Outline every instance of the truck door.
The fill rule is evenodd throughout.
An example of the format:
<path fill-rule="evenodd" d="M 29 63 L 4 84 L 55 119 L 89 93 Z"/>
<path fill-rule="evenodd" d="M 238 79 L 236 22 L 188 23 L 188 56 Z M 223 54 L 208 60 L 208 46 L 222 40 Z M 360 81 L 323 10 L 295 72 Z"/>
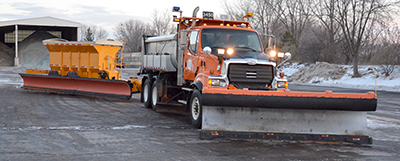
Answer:
<path fill-rule="evenodd" d="M 184 64 L 184 79 L 187 80 L 194 80 L 194 79 L 198 72 L 198 58 L 197 54 L 199 41 L 198 43 L 198 31 L 196 30 L 192 31 L 191 31 L 189 35 L 189 41 L 188 46 L 184 53 L 185 53 L 184 56 L 185 63 Z"/>

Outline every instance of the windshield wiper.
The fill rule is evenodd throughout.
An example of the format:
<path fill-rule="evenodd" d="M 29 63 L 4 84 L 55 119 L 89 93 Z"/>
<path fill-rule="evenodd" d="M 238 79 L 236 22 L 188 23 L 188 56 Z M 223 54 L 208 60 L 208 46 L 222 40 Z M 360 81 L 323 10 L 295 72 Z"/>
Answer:
<path fill-rule="evenodd" d="M 212 46 L 212 47 L 209 48 L 224 48 L 226 47 L 216 46 Z"/>
<path fill-rule="evenodd" d="M 253 51 L 253 52 L 257 52 L 258 51 L 254 49 L 249 47 L 233 47 L 236 48 L 249 49 Z"/>

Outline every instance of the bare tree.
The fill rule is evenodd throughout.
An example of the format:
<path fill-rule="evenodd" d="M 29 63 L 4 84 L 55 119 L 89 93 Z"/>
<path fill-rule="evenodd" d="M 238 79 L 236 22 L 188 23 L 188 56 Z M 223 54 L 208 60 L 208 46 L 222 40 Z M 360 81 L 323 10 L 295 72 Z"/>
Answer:
<path fill-rule="evenodd" d="M 108 36 L 108 32 L 104 29 L 95 25 L 88 25 L 82 24 L 79 33 L 80 31 L 80 40 L 83 41 L 94 41 L 100 39 L 107 38 Z"/>
<path fill-rule="evenodd" d="M 175 32 L 176 32 L 176 25 L 175 27 L 172 23 L 172 12 L 168 9 L 165 10 L 161 12 L 155 9 L 154 8 L 152 16 L 153 26 L 152 30 L 153 34 L 158 36 L 163 35 L 171 34 Z"/>
<path fill-rule="evenodd" d="M 398 27 L 387 27 L 381 32 L 380 32 L 379 36 L 375 39 L 373 47 L 374 51 L 372 58 L 372 62 L 375 64 L 379 64 L 381 72 L 386 76 L 388 76 L 393 73 L 395 65 L 400 65 L 400 28 Z"/>
<path fill-rule="evenodd" d="M 277 1 L 278 0 L 255 0 L 253 5 L 254 11 L 254 28 L 262 35 L 261 39 L 263 43 L 263 44 L 267 44 L 268 39 L 266 39 L 266 36 L 271 36 L 271 35 L 280 37 L 284 33 L 284 29 L 277 16 L 275 16 L 274 11 L 274 6 Z"/>
<path fill-rule="evenodd" d="M 96 39 L 101 39 L 108 38 L 108 33 L 105 29 L 101 28 L 99 28 L 96 34 Z"/>
<path fill-rule="evenodd" d="M 333 62 L 336 60 L 338 49 L 337 43 L 341 35 L 338 32 L 340 28 L 338 24 L 335 20 L 336 12 L 336 6 L 337 0 L 316 0 L 312 5 L 311 12 L 312 10 L 312 18 L 315 19 L 315 24 L 309 26 L 316 39 L 323 45 L 323 49 L 321 51 L 322 56 L 322 60 L 328 62 Z"/>
<path fill-rule="evenodd" d="M 317 61 L 321 61 L 322 57 L 323 57 L 322 52 L 324 46 L 322 42 L 318 39 L 312 34 L 304 34 L 306 35 L 301 38 L 302 43 L 301 47 L 299 49 L 299 54 L 301 54 L 300 60 L 309 62 L 316 63 Z M 307 31 L 305 32 L 309 32 L 311 31 Z"/>
<path fill-rule="evenodd" d="M 254 13 L 254 17 L 246 20 L 250 22 L 252 28 L 258 31 L 261 37 L 262 44 L 267 45 L 268 37 L 273 35 L 273 36 L 277 37 L 281 36 L 284 32 L 283 28 L 281 24 L 278 20 L 274 12 L 274 6 L 277 0 L 239 0 L 234 2 L 225 0 L 221 2 L 226 13 L 230 16 L 232 20 L 241 20 L 244 15 L 249 12 Z"/>
<path fill-rule="evenodd" d="M 282 1 L 278 1 L 274 4 L 269 4 L 275 6 L 274 9 L 275 14 L 278 18 L 280 22 L 284 25 L 286 29 L 290 34 L 293 40 L 293 43 L 294 47 L 292 47 L 291 51 L 294 55 L 294 57 L 297 53 L 299 48 L 300 40 L 302 36 L 303 32 L 306 27 L 311 16 L 311 0 L 280 0 Z"/>
<path fill-rule="evenodd" d="M 125 39 L 126 41 L 125 48 L 124 46 L 125 52 L 131 52 L 140 51 L 141 49 L 141 44 L 142 36 L 145 34 L 150 34 L 150 25 L 143 22 L 139 20 L 132 19 L 127 21 L 119 23 L 114 29 L 115 33 L 115 36 L 119 39 Z"/>
<path fill-rule="evenodd" d="M 339 0 L 336 4 L 337 14 L 336 20 L 340 26 L 342 33 L 344 37 L 344 42 L 348 49 L 350 55 L 352 59 L 353 69 L 353 76 L 359 76 L 358 69 L 359 54 L 365 35 L 364 35 L 368 28 L 371 28 L 380 23 L 390 18 L 390 6 L 394 3 L 383 0 Z"/>
<path fill-rule="evenodd" d="M 250 12 L 253 13 L 254 13 L 254 0 L 238 0 L 233 2 L 231 1 L 225 0 L 221 2 L 222 6 L 227 14 L 229 15 L 231 20 L 242 20 L 242 18 L 245 14 Z"/>
<path fill-rule="evenodd" d="M 239 20 L 247 12 L 251 12 L 255 13 L 254 18 L 249 21 L 253 27 L 262 35 L 275 35 L 278 39 L 281 50 L 291 51 L 296 61 L 296 55 L 300 55 L 302 60 L 313 61 L 325 61 L 339 63 L 352 63 L 354 67 L 354 76 L 358 76 L 358 64 L 360 50 L 365 54 L 369 44 L 373 44 L 374 39 L 380 34 L 376 32 L 384 22 L 389 20 L 398 6 L 399 0 L 297 0 L 244 0 L 230 1 L 224 0 L 222 5 L 226 13 L 230 15 L 234 20 Z"/>

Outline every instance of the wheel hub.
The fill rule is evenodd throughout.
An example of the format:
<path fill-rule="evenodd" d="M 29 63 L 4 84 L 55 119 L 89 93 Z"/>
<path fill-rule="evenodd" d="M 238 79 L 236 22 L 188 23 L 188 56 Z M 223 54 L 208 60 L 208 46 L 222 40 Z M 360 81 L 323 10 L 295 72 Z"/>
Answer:
<path fill-rule="evenodd" d="M 193 100 L 192 107 L 192 111 L 193 119 L 197 120 L 199 116 L 200 112 L 199 102 L 198 98 L 194 98 Z"/>

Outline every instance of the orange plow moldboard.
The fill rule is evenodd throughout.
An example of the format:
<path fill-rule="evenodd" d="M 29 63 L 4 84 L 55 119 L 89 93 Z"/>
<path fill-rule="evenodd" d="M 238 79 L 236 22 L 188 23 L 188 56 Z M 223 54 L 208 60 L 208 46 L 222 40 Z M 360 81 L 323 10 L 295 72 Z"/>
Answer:
<path fill-rule="evenodd" d="M 63 93 L 67 94 L 88 95 L 100 96 L 109 97 L 114 97 L 126 99 L 130 99 L 132 94 L 130 86 L 126 81 L 114 80 L 97 79 L 85 78 L 77 78 L 57 76 L 53 76 L 30 74 L 20 74 L 24 82 L 23 89 L 42 91 L 46 92 Z"/>

